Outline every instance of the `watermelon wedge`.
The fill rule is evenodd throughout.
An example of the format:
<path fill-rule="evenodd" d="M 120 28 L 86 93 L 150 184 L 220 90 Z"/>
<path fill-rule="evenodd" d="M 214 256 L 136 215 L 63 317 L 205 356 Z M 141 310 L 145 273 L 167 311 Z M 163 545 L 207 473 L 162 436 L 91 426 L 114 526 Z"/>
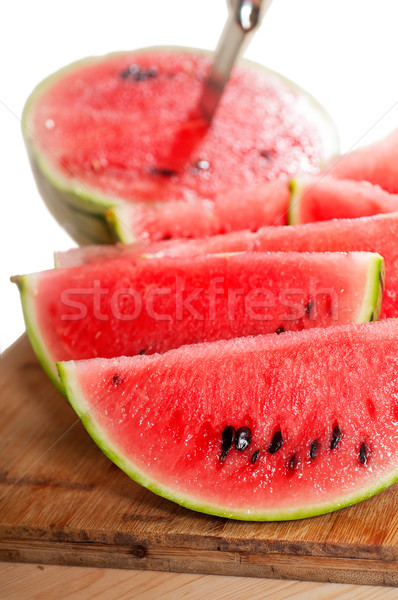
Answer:
<path fill-rule="evenodd" d="M 238 253 L 219 255 L 205 255 L 193 257 L 138 259 L 135 264 L 123 259 L 113 260 L 105 270 L 102 263 L 66 269 L 60 269 L 14 278 L 19 285 L 27 331 L 36 354 L 54 383 L 59 384 L 55 367 L 55 361 L 163 352 L 185 344 L 244 336 L 375 320 L 379 317 L 384 281 L 383 259 L 375 253 L 321 253 L 315 254 L 279 253 Z"/>
<path fill-rule="evenodd" d="M 244 189 L 239 188 L 217 196 L 212 200 L 201 200 L 183 203 L 181 201 L 125 203 L 107 211 L 106 216 L 114 231 L 117 240 L 129 244 L 139 240 L 149 243 L 176 238 L 200 238 L 245 229 L 255 231 L 265 225 L 286 225 L 287 221 L 290 193 L 288 181 L 283 178 Z"/>
<path fill-rule="evenodd" d="M 398 159 L 398 129 L 394 129 L 388 136 L 369 145 L 361 147 L 338 157 L 333 159 L 326 169 L 326 172 L 336 178 L 343 179 L 364 180 L 380 186 L 385 190 L 394 194 L 398 193 L 398 178 L 396 166 Z"/>
<path fill-rule="evenodd" d="M 154 48 L 87 59 L 64 68 L 40 83 L 27 101 L 23 115 L 23 133 L 38 187 L 51 212 L 77 241 L 93 241 L 110 241 L 111 237 L 105 217 L 106 210 L 116 206 L 130 205 L 136 201 L 182 201 L 211 200 L 218 194 L 271 180 L 283 175 L 306 171 L 315 172 L 337 152 L 337 135 L 330 119 L 314 99 L 290 81 L 258 65 L 244 62 L 234 70 L 216 116 L 209 129 L 197 109 L 204 79 L 211 63 L 211 54 L 196 50 L 172 48 Z"/>
<path fill-rule="evenodd" d="M 394 212 L 398 211 L 398 195 L 388 193 L 377 185 L 373 185 L 366 181 L 340 180 L 328 175 L 304 176 L 295 178 L 290 182 L 291 194 L 289 203 L 288 216 L 289 224 L 294 225 L 311 222 L 345 218 L 355 218 L 383 213 Z"/>
<path fill-rule="evenodd" d="M 303 518 L 335 510 L 360 501 L 378 492 L 398 479 L 398 324 L 395 319 L 382 322 L 312 330 L 275 336 L 260 336 L 186 346 L 160 355 L 116 358 L 60 363 L 57 368 L 68 399 L 89 433 L 106 455 L 132 478 L 154 492 L 191 509 L 230 518 L 249 520 L 279 520 Z"/>
<path fill-rule="evenodd" d="M 233 232 L 228 234 L 215 236 L 205 239 L 180 241 L 160 242 L 151 245 L 152 250 L 159 256 L 191 256 L 204 253 L 251 251 L 341 252 L 362 251 L 377 252 L 384 257 L 386 272 L 386 286 L 382 305 L 381 318 L 398 317 L 398 232 L 398 212 L 384 215 L 354 219 L 345 219 L 285 227 L 265 227 L 255 233 L 248 231 Z M 55 259 L 56 265 L 64 267 L 75 266 L 87 263 L 92 264 L 113 259 L 117 257 L 124 257 L 132 261 L 148 250 L 145 245 L 136 243 L 131 245 L 97 246 L 89 246 L 56 253 Z"/>

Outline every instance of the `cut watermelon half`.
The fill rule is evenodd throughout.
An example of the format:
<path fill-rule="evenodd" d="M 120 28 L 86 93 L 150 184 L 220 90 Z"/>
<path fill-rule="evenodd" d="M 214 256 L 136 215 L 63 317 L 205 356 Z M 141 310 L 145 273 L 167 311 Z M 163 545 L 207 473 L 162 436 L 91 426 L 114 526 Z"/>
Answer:
<path fill-rule="evenodd" d="M 279 253 L 239 253 L 190 257 L 138 259 L 135 264 L 123 259 L 114 260 L 105 270 L 102 263 L 72 268 L 47 271 L 14 279 L 19 285 L 27 331 L 33 346 L 46 371 L 55 383 L 59 383 L 55 368 L 55 361 L 163 352 L 185 344 L 244 336 L 375 320 L 379 318 L 384 278 L 383 259 L 376 253 L 321 253 L 315 254 Z"/>
<path fill-rule="evenodd" d="M 352 151 L 333 159 L 326 169 L 326 172 L 334 177 L 341 179 L 363 180 L 378 185 L 387 191 L 394 194 L 398 193 L 398 178 L 396 165 L 398 161 L 398 129 L 394 129 L 388 136 L 369 145 L 358 148 Z"/>
<path fill-rule="evenodd" d="M 393 483 L 398 477 L 398 378 L 398 324 L 395 319 L 378 323 L 313 330 L 279 336 L 261 336 L 187 346 L 160 355 L 106 359 L 62 363 L 57 366 L 68 399 L 92 437 L 107 456 L 131 477 L 154 492 L 191 509 L 230 518 L 249 520 L 279 520 L 303 518 L 335 510 L 367 498 Z"/>
<path fill-rule="evenodd" d="M 152 243 L 151 248 L 159 256 L 191 256 L 203 253 L 253 251 L 340 252 L 362 251 L 377 252 L 384 257 L 386 272 L 386 286 L 382 305 L 381 318 L 398 317 L 398 213 L 351 219 L 344 219 L 294 226 L 262 228 L 255 233 L 248 231 L 241 231 L 211 237 L 207 239 Z M 58 266 L 67 267 L 88 263 L 93 264 L 123 256 L 134 262 L 146 249 L 145 245 L 135 244 L 129 245 L 89 246 L 56 253 L 55 261 Z"/>
<path fill-rule="evenodd" d="M 87 59 L 64 68 L 40 83 L 28 100 L 23 113 L 23 133 L 38 186 L 51 212 L 77 241 L 110 241 L 110 233 L 105 218 L 106 209 L 139 201 L 184 201 L 211 200 L 218 194 L 271 180 L 283 175 L 317 170 L 337 152 L 337 135 L 330 119 L 314 99 L 290 81 L 258 65 L 244 62 L 234 70 L 211 127 L 207 127 L 197 108 L 203 84 L 213 56 L 203 51 L 173 48 L 153 48 Z"/>
<path fill-rule="evenodd" d="M 292 179 L 290 183 L 291 193 L 288 212 L 288 218 L 289 224 L 293 225 L 326 220 L 346 218 L 355 218 L 383 213 L 394 212 L 398 211 L 398 195 L 390 194 L 377 185 L 364 181 L 340 180 L 328 175 L 320 175 L 318 176 L 302 176 Z"/>

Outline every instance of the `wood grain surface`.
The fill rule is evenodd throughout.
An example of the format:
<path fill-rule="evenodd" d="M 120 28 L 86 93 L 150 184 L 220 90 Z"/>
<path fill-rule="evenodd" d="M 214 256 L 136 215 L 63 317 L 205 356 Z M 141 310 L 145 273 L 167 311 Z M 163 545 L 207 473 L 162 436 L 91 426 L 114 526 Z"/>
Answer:
<path fill-rule="evenodd" d="M 398 487 L 394 486 L 366 502 L 326 515 L 300 521 L 265 523 L 238 522 L 193 512 L 161 498 L 134 483 L 105 457 L 87 434 L 71 408 L 46 377 L 24 336 L 3 355 L 0 365 L 0 558 L 5 561 L 39 563 L 227 575 L 394 586 L 398 584 Z"/>
<path fill-rule="evenodd" d="M 286 581 L 272 579 L 246 578 L 223 576 L 166 573 L 149 571 L 138 571 L 76 567 L 65 567 L 48 565 L 3 563 L 0 567 L 0 597 L 4 600 L 82 600 L 211 600 L 392 600 L 398 599 L 398 590 L 395 588 L 329 583 Z"/>

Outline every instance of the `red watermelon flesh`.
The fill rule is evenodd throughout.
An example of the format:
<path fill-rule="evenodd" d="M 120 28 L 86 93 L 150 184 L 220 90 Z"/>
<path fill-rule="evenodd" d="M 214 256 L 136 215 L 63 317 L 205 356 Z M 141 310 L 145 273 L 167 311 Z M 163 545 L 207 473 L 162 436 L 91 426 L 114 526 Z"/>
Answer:
<path fill-rule="evenodd" d="M 108 456 L 131 477 L 156 493 L 195 510 L 244 520 L 278 520 L 307 517 L 334 510 L 359 501 L 392 484 L 398 477 L 398 378 L 398 325 L 395 319 L 372 324 L 346 326 L 273 336 L 262 336 L 186 346 L 160 355 L 79 361 L 59 364 L 59 371 L 67 396 L 89 433 Z"/>
<path fill-rule="evenodd" d="M 286 225 L 290 194 L 288 182 L 283 178 L 244 189 L 239 188 L 217 196 L 212 200 L 200 200 L 196 202 L 187 202 L 175 201 L 147 203 L 142 202 L 121 205 L 108 211 L 108 218 L 112 225 L 118 238 L 125 243 L 131 243 L 137 239 L 147 242 L 153 242 L 175 238 L 205 237 L 237 230 L 248 229 L 255 231 L 265 225 Z"/>
<path fill-rule="evenodd" d="M 290 183 L 292 193 L 290 198 L 288 220 L 291 225 L 342 218 L 355 218 L 383 213 L 398 211 L 398 195 L 388 193 L 379 186 L 366 181 L 340 180 L 328 175 L 303 176 L 293 179 Z"/>
<path fill-rule="evenodd" d="M 384 257 L 386 272 L 386 286 L 382 305 L 381 318 L 398 317 L 398 213 L 382 215 L 352 219 L 343 219 L 295 226 L 277 227 L 265 227 L 254 233 L 247 231 L 240 231 L 211 237 L 206 239 L 164 242 L 151 245 L 152 250 L 159 256 L 191 256 L 204 253 L 251 251 L 340 252 L 362 251 L 377 252 Z M 57 253 L 56 258 L 57 265 L 66 267 L 88 263 L 95 263 L 123 256 L 133 261 L 144 252 L 148 251 L 147 247 L 139 244 L 125 245 L 121 244 L 114 246 L 90 246 Z"/>
<path fill-rule="evenodd" d="M 321 112 L 319 106 L 291 84 L 266 70 L 241 66 L 234 70 L 211 127 L 207 127 L 197 108 L 203 84 L 212 58 L 204 53 L 173 49 L 149 49 L 135 52 L 117 54 L 82 61 L 55 74 L 37 88 L 27 105 L 24 116 L 30 129 L 25 131 L 27 141 L 46 163 L 52 177 L 80 190 L 81 195 L 92 196 L 91 202 L 100 203 L 101 198 L 128 200 L 209 199 L 224 191 L 273 179 L 283 174 L 317 169 L 330 148 L 323 147 L 331 140 L 325 140 L 307 109 L 311 106 L 314 115 Z"/>
<path fill-rule="evenodd" d="M 369 145 L 361 147 L 336 158 L 326 167 L 326 172 L 336 178 L 343 179 L 364 180 L 380 186 L 387 191 L 391 193 L 398 193 L 398 176 L 397 172 L 398 154 L 398 129 L 395 129 L 386 137 Z"/>
<path fill-rule="evenodd" d="M 55 379 L 54 361 L 162 352 L 189 343 L 251 335 L 376 320 L 379 315 L 382 296 L 384 271 L 382 257 L 372 253 L 317 253 L 312 254 L 282 253 L 240 253 L 191 257 L 138 259 L 135 263 L 122 259 L 116 259 L 103 268 L 104 263 L 47 271 L 18 278 L 27 330 L 33 346 L 46 371 Z"/>

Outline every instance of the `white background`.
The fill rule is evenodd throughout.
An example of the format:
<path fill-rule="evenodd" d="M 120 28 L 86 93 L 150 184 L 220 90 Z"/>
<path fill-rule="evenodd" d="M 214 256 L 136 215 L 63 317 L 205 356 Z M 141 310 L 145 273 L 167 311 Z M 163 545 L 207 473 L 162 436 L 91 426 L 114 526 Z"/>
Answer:
<path fill-rule="evenodd" d="M 1 306 L 0 329 L 0 350 L 4 349 L 23 332 L 24 327 L 17 288 L 9 282 L 9 275 L 30 272 L 52 267 L 52 252 L 57 249 L 66 249 L 74 244 L 47 212 L 36 190 L 21 137 L 19 120 L 25 100 L 35 85 L 48 74 L 66 64 L 84 56 L 160 44 L 184 45 L 214 49 L 227 15 L 225 0 L 107 0 L 71 0 L 67 2 L 15 0 L 2 3 L 0 10 L 0 181 L 1 206 L 0 221 L 0 290 Z M 244 55 L 273 68 L 299 83 L 322 102 L 336 122 L 339 130 L 342 150 L 376 139 L 387 133 L 398 124 L 398 85 L 397 51 L 398 3 L 394 0 L 275 0 L 261 27 Z"/>

